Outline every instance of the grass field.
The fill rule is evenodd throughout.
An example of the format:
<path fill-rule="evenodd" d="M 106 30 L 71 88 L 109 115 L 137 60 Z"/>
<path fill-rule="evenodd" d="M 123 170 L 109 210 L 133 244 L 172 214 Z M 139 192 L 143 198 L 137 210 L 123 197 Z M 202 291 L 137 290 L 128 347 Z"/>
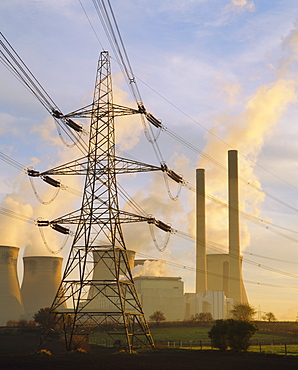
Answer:
<path fill-rule="evenodd" d="M 254 323 L 260 328 L 255 335 L 251 338 L 251 345 L 249 351 L 279 354 L 298 355 L 298 346 L 297 323 Z M 156 345 L 165 347 L 209 349 L 211 348 L 211 344 L 208 333 L 213 324 L 196 324 L 196 326 L 183 326 L 182 322 L 178 326 L 168 325 L 165 323 L 158 326 L 153 326 L 150 330 Z M 112 345 L 113 343 L 111 339 L 107 337 L 102 333 L 95 332 L 90 339 L 90 343 L 101 345 Z"/>

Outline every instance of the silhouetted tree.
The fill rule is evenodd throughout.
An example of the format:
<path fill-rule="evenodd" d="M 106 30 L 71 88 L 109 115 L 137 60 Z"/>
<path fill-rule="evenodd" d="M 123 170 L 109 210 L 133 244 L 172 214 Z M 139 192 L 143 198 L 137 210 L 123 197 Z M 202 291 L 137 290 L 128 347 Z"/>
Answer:
<path fill-rule="evenodd" d="M 21 329 L 28 329 L 36 327 L 36 323 L 32 320 L 21 319 L 19 320 L 9 320 L 6 325 L 9 326 L 17 327 Z"/>
<path fill-rule="evenodd" d="M 255 308 L 248 303 L 236 303 L 233 308 L 230 312 L 232 314 L 232 318 L 235 320 L 242 321 L 253 321 L 255 315 L 257 311 L 256 312 Z"/>
<path fill-rule="evenodd" d="M 262 319 L 266 321 L 271 322 L 277 321 L 276 317 L 275 316 L 272 312 L 269 312 L 265 313 L 262 317 Z"/>
<path fill-rule="evenodd" d="M 33 318 L 36 324 L 40 326 L 42 328 L 51 327 L 53 324 L 55 319 L 55 315 L 51 314 L 50 315 L 51 310 L 50 307 L 45 307 L 47 308 L 41 308 L 38 312 L 34 314 Z"/>
<path fill-rule="evenodd" d="M 156 323 L 157 324 L 161 322 L 161 321 L 165 321 L 166 319 L 164 315 L 161 311 L 156 311 L 151 315 L 150 314 L 149 318 L 151 321 L 155 321 Z"/>
<path fill-rule="evenodd" d="M 200 312 L 202 313 L 197 313 L 194 315 L 192 315 L 190 321 L 205 322 L 211 322 L 213 321 L 213 317 L 211 313 L 209 312 Z"/>
<path fill-rule="evenodd" d="M 198 314 L 198 321 L 201 322 L 211 322 L 213 321 L 213 317 L 211 313 L 209 312 L 202 312 Z"/>

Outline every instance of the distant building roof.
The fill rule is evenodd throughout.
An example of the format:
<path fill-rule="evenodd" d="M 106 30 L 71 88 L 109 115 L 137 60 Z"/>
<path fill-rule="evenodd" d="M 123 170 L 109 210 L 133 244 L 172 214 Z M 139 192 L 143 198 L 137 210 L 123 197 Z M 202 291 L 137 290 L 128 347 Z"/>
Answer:
<path fill-rule="evenodd" d="M 150 276 L 138 276 L 133 278 L 135 279 L 133 280 L 168 280 L 177 281 L 181 281 L 182 278 L 180 277 L 168 277 L 162 276 L 164 277 Z"/>

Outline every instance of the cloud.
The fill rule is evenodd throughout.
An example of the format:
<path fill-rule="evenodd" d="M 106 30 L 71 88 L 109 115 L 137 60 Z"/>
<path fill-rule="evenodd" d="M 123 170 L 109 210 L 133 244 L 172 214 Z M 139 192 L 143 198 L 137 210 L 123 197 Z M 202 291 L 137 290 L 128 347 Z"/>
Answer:
<path fill-rule="evenodd" d="M 28 229 L 25 224 L 24 228 L 24 222 L 16 218 L 13 218 L 1 215 L 0 220 L 0 244 L 3 245 L 21 247 L 19 246 L 24 246 L 24 242 L 28 239 Z M 30 219 L 33 215 L 33 209 L 31 205 L 23 200 L 21 196 L 17 193 L 11 193 L 4 198 L 2 202 L 1 206 L 11 212 L 28 217 Z"/>
<path fill-rule="evenodd" d="M 239 152 L 239 173 L 242 178 L 247 180 L 252 186 L 248 186 L 240 180 L 240 210 L 259 217 L 265 196 L 264 192 L 256 191 L 255 188 L 263 188 L 255 171 L 256 163 L 265 143 L 271 136 L 276 126 L 291 105 L 297 103 L 297 84 L 295 74 L 290 68 L 298 58 L 298 34 L 296 28 L 285 39 L 283 45 L 284 54 L 281 59 L 280 68 L 275 71 L 276 79 L 272 82 L 266 83 L 258 87 L 253 95 L 246 97 L 244 96 L 238 97 L 238 113 L 232 113 L 228 106 L 215 119 L 217 124 L 205 135 L 207 142 L 203 152 L 216 160 L 218 167 L 211 163 L 204 156 L 199 160 L 198 167 L 206 169 L 206 193 L 227 203 L 227 172 L 222 170 L 221 166 L 227 167 L 227 150 L 236 148 Z M 221 205 L 207 200 L 207 237 L 209 241 L 216 241 L 221 244 L 227 245 L 227 236 L 228 218 L 227 209 Z M 221 80 L 220 85 L 225 98 L 228 93 L 228 101 L 237 104 L 236 96 L 243 90 L 238 82 L 231 84 Z M 251 239 L 247 225 L 243 222 L 241 226 L 241 243 L 244 250 L 249 244 Z M 195 232 L 195 215 L 193 209 L 188 215 L 191 234 Z M 190 198 L 189 205 L 194 204 L 194 199 Z M 239 102 L 244 101 L 243 108 Z M 243 1 L 237 5 L 245 5 Z"/>
<path fill-rule="evenodd" d="M 239 151 L 239 173 L 242 178 L 247 179 L 254 187 L 246 186 L 240 180 L 240 206 L 241 210 L 258 216 L 260 211 L 260 206 L 264 199 L 264 193 L 255 191 L 255 187 L 261 188 L 260 182 L 254 171 L 256 161 L 263 147 L 265 138 L 271 135 L 272 129 L 278 122 L 283 114 L 291 104 L 297 102 L 296 91 L 296 82 L 282 79 L 259 87 L 255 94 L 250 97 L 243 111 L 239 115 L 224 114 L 218 118 L 218 130 L 212 130 L 220 135 L 223 141 L 221 142 L 212 135 L 208 134 L 208 142 L 204 150 L 204 152 L 226 167 L 227 165 L 227 153 L 228 149 L 234 148 Z M 198 167 L 206 168 L 206 192 L 211 195 L 220 197 L 219 199 L 227 200 L 227 173 L 219 168 L 211 164 L 204 157 L 198 162 Z M 210 240 L 217 240 L 220 234 L 222 243 L 225 237 L 222 231 L 227 225 L 227 210 L 213 202 L 207 203 L 207 216 Z M 244 248 L 248 245 L 250 238 L 247 228 L 242 228 L 242 247 Z M 230 147 L 224 143 L 229 143 Z"/>
<path fill-rule="evenodd" d="M 146 260 L 143 265 L 139 265 L 133 268 L 132 272 L 133 276 L 133 277 L 144 276 L 153 276 L 157 277 L 170 276 L 169 272 L 165 263 L 161 261 L 152 261 Z"/>
<path fill-rule="evenodd" d="M 138 189 L 133 197 L 133 202 L 137 204 L 139 208 L 145 212 L 145 216 L 149 217 L 153 217 L 166 223 L 171 225 L 176 229 L 186 229 L 185 222 L 185 211 L 182 200 L 179 198 L 175 201 L 172 200 L 167 193 L 167 188 L 163 174 L 155 174 L 147 184 L 147 186 L 143 186 L 142 189 Z M 167 240 L 167 233 L 152 225 L 150 227 L 143 223 L 144 224 L 135 223 L 131 225 L 123 225 L 123 227 L 127 248 L 134 250 L 137 252 L 143 251 L 148 252 L 155 248 L 155 244 L 153 241 L 154 238 L 161 249 Z M 177 185 L 178 184 L 169 179 L 169 186 L 173 195 L 176 195 Z M 131 212 L 138 213 L 138 211 L 130 207 L 130 203 L 126 203 L 123 210 Z"/>
<path fill-rule="evenodd" d="M 220 86 L 221 84 L 221 88 L 220 92 L 224 99 L 226 103 L 233 105 L 238 103 L 240 95 L 243 90 L 243 88 L 240 83 L 236 82 L 237 83 L 232 83 L 221 81 L 219 81 Z"/>
<path fill-rule="evenodd" d="M 255 9 L 255 5 L 253 1 L 241 0 L 232 0 L 231 3 L 226 6 L 225 10 L 234 11 L 254 11 Z"/>
<path fill-rule="evenodd" d="M 142 132 L 143 131 L 141 121 L 140 114 L 133 115 L 123 116 L 115 120 L 116 128 L 116 138 L 117 148 L 121 151 L 127 151 L 132 149 L 139 143 Z M 136 102 L 131 100 L 129 94 L 120 87 L 124 84 L 123 74 L 114 74 L 113 77 L 113 87 L 114 103 L 124 106 L 129 107 L 136 109 Z"/>
<path fill-rule="evenodd" d="M 15 121 L 15 117 L 12 116 L 12 115 L 5 113 L 0 113 L 0 122 L 1 120 L 0 135 L 3 136 L 9 134 L 17 135 L 18 134 L 18 130 L 17 129 L 13 124 Z"/>

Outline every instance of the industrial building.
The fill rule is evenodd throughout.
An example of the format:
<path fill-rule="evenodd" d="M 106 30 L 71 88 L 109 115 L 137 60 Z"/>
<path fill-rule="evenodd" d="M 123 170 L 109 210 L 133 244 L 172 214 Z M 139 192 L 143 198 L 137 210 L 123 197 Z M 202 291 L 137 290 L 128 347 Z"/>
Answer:
<path fill-rule="evenodd" d="M 183 320 L 184 309 L 183 304 L 184 284 L 181 280 L 181 277 L 163 277 L 143 276 L 139 276 L 134 278 L 135 285 L 145 314 L 148 318 L 156 311 L 161 311 L 164 315 L 167 321 L 179 321 Z"/>
<path fill-rule="evenodd" d="M 247 297 L 242 277 L 242 258 L 240 254 L 238 182 L 238 166 L 237 151 L 231 149 L 228 153 L 228 183 L 229 253 L 219 254 L 207 254 L 206 244 L 205 169 L 196 169 L 196 185 L 197 189 L 196 200 L 196 289 L 195 293 L 184 293 L 184 284 L 181 277 L 153 276 L 138 276 L 134 278 L 135 286 L 145 314 L 148 317 L 156 311 L 162 311 L 167 321 L 176 321 L 187 320 L 202 312 L 210 312 L 214 319 L 227 318 L 234 303 L 247 303 Z M 24 269 L 24 275 L 21 290 L 17 275 L 17 261 L 19 248 L 8 246 L 0 246 L 0 290 L 1 294 L 0 305 L 0 325 L 6 325 L 7 320 L 17 320 L 21 317 L 29 319 L 40 309 L 51 305 L 61 281 L 62 258 L 55 256 L 31 256 L 23 257 Z M 94 282 L 89 291 L 88 299 L 92 300 L 92 309 L 105 311 L 113 309 L 113 300 L 99 295 L 96 286 L 96 281 L 110 280 L 114 273 L 113 250 L 110 246 L 94 248 L 93 258 L 94 270 L 92 278 Z M 127 251 L 131 271 L 137 265 L 143 264 L 145 260 L 135 260 L 135 251 Z"/>

